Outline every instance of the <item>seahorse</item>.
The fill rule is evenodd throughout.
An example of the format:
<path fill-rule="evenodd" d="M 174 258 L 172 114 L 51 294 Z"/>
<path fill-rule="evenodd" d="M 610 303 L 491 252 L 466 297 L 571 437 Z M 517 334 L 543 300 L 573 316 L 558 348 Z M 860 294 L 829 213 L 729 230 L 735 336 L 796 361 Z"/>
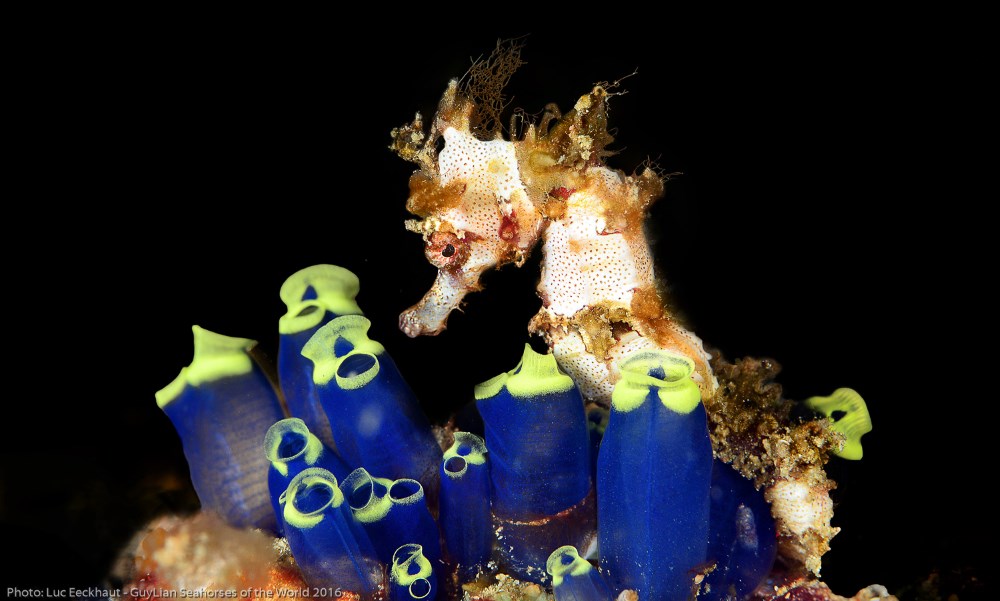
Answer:
<path fill-rule="evenodd" d="M 586 401 L 608 407 L 622 360 L 642 350 L 657 348 L 684 355 L 696 363 L 693 375 L 708 409 L 720 387 L 704 345 L 670 310 L 658 281 L 643 224 L 648 208 L 663 194 L 665 178 L 648 165 L 633 175 L 609 168 L 604 162 L 613 139 L 607 129 L 608 103 L 617 92 L 614 84 L 597 84 L 563 115 L 555 105 L 548 105 L 541 118 L 516 130 L 513 119 L 508 138 L 501 133 L 497 108 L 503 104 L 496 85 L 476 85 L 476 78 L 504 80 L 518 63 L 517 48 L 499 48 L 487 61 L 473 65 L 481 71 L 449 83 L 427 131 L 419 112 L 412 122 L 392 131 L 394 152 L 420 166 L 410 179 L 406 209 L 419 218 L 406 221 L 406 229 L 423 235 L 427 260 L 439 269 L 435 281 L 420 301 L 400 314 L 399 328 L 410 337 L 444 332 L 450 312 L 460 307 L 468 293 L 480 290 L 483 272 L 511 263 L 522 266 L 540 240 L 544 258 L 537 290 L 542 306 L 527 328 L 544 339 L 561 368 L 575 381 Z M 816 422 L 799 426 L 768 415 L 738 420 L 746 424 L 757 419 L 770 425 L 753 436 L 753 446 L 729 448 L 725 439 L 731 428 L 718 413 L 712 431 L 716 455 L 735 465 L 765 489 L 780 532 L 782 556 L 818 575 L 830 539 L 840 530 L 830 526 L 833 505 L 828 491 L 836 485 L 827 479 L 822 464 L 845 440 Z M 731 403 L 733 385 L 728 396 L 720 395 L 717 407 Z"/>
<path fill-rule="evenodd" d="M 450 81 L 426 139 L 420 115 L 410 124 L 394 131 L 394 147 L 402 156 L 421 165 L 411 178 L 407 209 L 422 219 L 406 221 L 407 229 L 424 235 L 426 256 L 439 270 L 434 284 L 422 299 L 400 315 L 399 326 L 408 336 L 437 335 L 445 329 L 448 315 L 461 305 L 466 295 L 481 288 L 479 281 L 483 272 L 512 262 L 521 266 L 541 239 L 544 264 L 537 290 L 543 305 L 529 324 L 529 330 L 544 337 L 561 368 L 574 379 L 586 399 L 606 406 L 619 375 L 617 365 L 633 352 L 653 347 L 680 353 L 696 361 L 695 379 L 705 397 L 711 397 L 718 385 L 702 342 L 667 310 L 654 275 L 653 261 L 642 223 L 649 207 L 663 193 L 663 178 L 648 166 L 634 176 L 608 168 L 603 161 L 612 138 L 607 131 L 607 102 L 612 95 L 604 85 L 597 85 L 563 116 L 551 105 L 538 124 L 529 124 L 521 139 L 485 138 L 475 127 L 481 105 L 460 92 L 458 80 Z M 443 138 L 444 146 L 438 153 L 435 145 Z"/>

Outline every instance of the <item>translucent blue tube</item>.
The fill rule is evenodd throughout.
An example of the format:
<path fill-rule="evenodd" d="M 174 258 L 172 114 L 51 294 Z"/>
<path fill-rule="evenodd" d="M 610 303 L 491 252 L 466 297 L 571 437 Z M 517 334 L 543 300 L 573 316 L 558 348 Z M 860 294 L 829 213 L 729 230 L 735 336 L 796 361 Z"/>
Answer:
<path fill-rule="evenodd" d="M 342 481 L 341 489 L 357 521 L 367 533 L 380 560 L 387 564 L 391 562 L 396 549 L 405 544 L 420 544 L 425 556 L 436 565 L 440 562 L 442 556 L 438 528 L 426 504 L 423 489 L 418 481 L 410 479 L 391 480 L 372 476 L 363 468 L 358 468 Z"/>
<path fill-rule="evenodd" d="M 487 451 L 483 440 L 474 434 L 456 431 L 454 444 L 444 453 L 441 472 L 440 520 L 450 561 L 456 566 L 461 580 L 468 582 L 477 578 L 489 560 L 493 543 L 493 535 L 491 519 L 490 487 Z"/>
<path fill-rule="evenodd" d="M 575 547 L 567 545 L 557 549 L 551 554 L 546 563 L 546 571 L 552 578 L 553 589 L 555 601 L 611 601 L 612 597 L 610 589 L 600 573 L 588 562 L 580 557 Z"/>
<path fill-rule="evenodd" d="M 715 567 L 702 584 L 702 591 L 698 598 L 713 601 L 743 600 L 763 581 L 770 571 L 776 557 L 777 545 L 774 522 L 770 512 L 770 508 L 761 491 L 756 490 L 753 483 L 727 464 L 716 460 L 713 466 L 710 500 L 710 533 L 706 560 L 715 563 Z"/>
<path fill-rule="evenodd" d="M 357 593 L 363 597 L 371 595 L 384 577 L 384 570 L 365 532 L 355 521 L 333 474 L 321 468 L 308 468 L 299 473 L 291 482 L 280 500 L 287 539 L 294 558 L 306 582 L 312 587 L 321 587 Z"/>
<path fill-rule="evenodd" d="M 526 521 L 554 515 L 582 501 L 590 491 L 590 438 L 582 398 L 572 380 L 559 369 L 553 356 L 536 353 L 526 343 L 521 362 L 513 369 L 477 386 L 475 394 L 484 425 L 486 445 L 490 453 L 490 473 L 493 489 L 493 512 L 502 518 Z"/>
<path fill-rule="evenodd" d="M 585 548 L 593 537 L 596 518 L 590 476 L 590 437 L 582 399 L 572 380 L 560 370 L 552 354 L 541 355 L 526 345 L 521 362 L 512 370 L 477 386 L 475 392 L 478 408 L 483 420 L 493 495 L 492 510 L 497 531 L 497 546 L 502 569 L 521 579 L 547 584 L 548 576 L 543 567 L 553 548 L 567 544 Z"/>
<path fill-rule="evenodd" d="M 362 312 L 354 300 L 359 290 L 358 278 L 350 271 L 334 265 L 315 265 L 296 272 L 283 283 L 279 294 L 288 311 L 279 320 L 278 377 L 290 415 L 301 418 L 310 430 L 325 444 L 332 448 L 334 444 L 328 420 L 315 392 L 312 379 L 312 363 L 300 355 L 304 345 L 322 325 L 341 315 L 360 315 Z"/>
<path fill-rule="evenodd" d="M 411 390 L 382 346 L 367 337 L 370 321 L 362 316 L 350 315 L 339 317 L 322 326 L 303 348 L 302 354 L 314 363 L 312 378 L 320 400 L 328 418 L 339 455 L 349 464 L 360 466 L 383 477 L 417 479 L 430 492 L 436 493 L 438 489 L 438 465 L 441 451 L 431 431 L 430 426 Z"/>
<path fill-rule="evenodd" d="M 713 456 L 704 410 L 697 385 L 690 379 L 695 367 L 693 361 L 685 357 L 657 350 L 633 354 L 620 365 L 621 378 L 614 388 L 610 419 L 599 451 L 597 493 L 601 564 L 616 595 L 625 589 L 637 589 L 640 599 L 687 599 L 693 586 L 693 570 L 705 561 L 708 534 L 709 502 Z"/>
<path fill-rule="evenodd" d="M 267 378 L 247 352 L 257 343 L 251 340 L 222 336 L 194 325 L 194 357 L 191 364 L 182 370 L 174 381 L 156 394 L 157 403 L 170 419 L 180 437 L 191 474 L 192 482 L 204 509 L 216 512 L 228 523 L 237 527 L 256 527 L 276 532 L 277 524 L 268 491 L 268 461 L 260 449 L 260 442 L 271 425 L 284 417 L 276 394 Z"/>
<path fill-rule="evenodd" d="M 277 518 L 279 533 L 283 531 L 279 498 L 285 491 L 293 478 L 305 469 L 312 467 L 321 467 L 331 472 L 339 480 L 345 478 L 352 470 L 336 453 L 327 448 L 317 437 L 310 432 L 303 420 L 296 418 L 288 418 L 277 422 L 269 428 L 264 439 L 264 453 L 270 463 L 268 474 L 268 485 L 273 507 Z"/>
<path fill-rule="evenodd" d="M 425 557 L 421 545 L 417 544 L 407 544 L 399 547 L 393 554 L 390 575 L 390 601 L 434 601 L 437 596 L 437 578 L 430 560 Z"/>

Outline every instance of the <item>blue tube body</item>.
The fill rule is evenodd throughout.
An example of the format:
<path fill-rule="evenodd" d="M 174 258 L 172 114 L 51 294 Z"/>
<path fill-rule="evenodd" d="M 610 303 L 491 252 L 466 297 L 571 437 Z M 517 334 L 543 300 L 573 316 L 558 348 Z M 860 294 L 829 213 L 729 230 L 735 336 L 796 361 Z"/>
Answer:
<path fill-rule="evenodd" d="M 526 347 L 522 362 L 511 372 L 476 387 L 477 405 L 483 420 L 493 494 L 493 512 L 501 518 L 528 521 L 554 515 L 581 502 L 590 491 L 590 438 L 582 397 L 570 378 L 558 370 L 551 355 L 541 355 Z M 535 379 L 552 381 L 552 386 L 535 386 L 530 382 Z M 522 387 L 521 379 L 530 379 Z"/>
<path fill-rule="evenodd" d="M 285 281 L 280 291 L 280 296 L 287 308 L 287 312 L 279 321 L 278 376 L 287 407 L 292 416 L 301 418 L 307 426 L 323 443 L 332 448 L 334 443 L 328 420 L 315 392 L 312 377 L 312 363 L 301 355 L 302 348 L 318 329 L 340 315 L 362 314 L 354 300 L 359 288 L 358 278 L 348 270 L 332 265 L 315 265 L 296 272 Z"/>
<path fill-rule="evenodd" d="M 441 560 L 442 555 L 438 528 L 427 506 L 423 489 L 419 482 L 411 479 L 390 480 L 371 476 L 362 467 L 350 474 L 341 484 L 341 489 L 356 519 L 366 531 L 380 560 L 387 564 L 391 563 L 393 555 L 400 546 L 406 544 L 420 544 L 425 557 L 437 566 Z"/>
<path fill-rule="evenodd" d="M 444 454 L 441 471 L 440 520 L 449 557 L 464 581 L 474 581 L 489 561 L 493 543 L 488 458 L 484 441 L 477 436 L 466 432 L 456 432 L 454 444 Z"/>
<path fill-rule="evenodd" d="M 714 601 L 744 600 L 761 583 L 770 571 L 777 553 L 777 542 L 774 521 L 762 492 L 755 489 L 753 483 L 727 464 L 716 460 L 713 466 L 710 500 L 710 531 L 707 560 L 716 564 L 715 569 L 706 577 L 699 599 Z"/>
<path fill-rule="evenodd" d="M 276 532 L 277 523 L 268 492 L 267 476 L 268 462 L 260 448 L 260 442 L 271 425 L 284 417 L 276 394 L 264 373 L 239 344 L 253 342 L 216 335 L 195 326 L 196 358 L 172 384 L 157 394 L 157 402 L 171 421 L 180 437 L 190 470 L 192 482 L 204 509 L 216 512 L 228 523 L 236 527 L 254 527 Z M 219 362 L 234 366 L 231 370 L 204 375 Z"/>
<path fill-rule="evenodd" d="M 320 326 L 308 330 L 292 334 L 281 334 L 279 340 L 278 363 L 278 374 L 281 388 L 290 414 L 303 420 L 309 429 L 313 432 L 328 446 L 334 446 L 333 439 L 329 423 L 315 391 L 312 381 L 312 364 L 301 355 L 302 347 Z M 335 316 L 327 312 L 320 325 L 325 324 Z"/>
<path fill-rule="evenodd" d="M 603 577 L 590 563 L 580 557 L 576 549 L 571 546 L 563 546 L 553 552 L 549 557 L 546 563 L 546 571 L 552 578 L 555 601 L 611 601 L 612 597 L 610 589 Z"/>
<path fill-rule="evenodd" d="M 501 568 L 520 579 L 547 584 L 548 574 L 542 569 L 554 546 L 569 545 L 584 547 L 593 536 L 596 519 L 590 465 L 591 441 L 582 399 L 574 383 L 559 367 L 551 354 L 538 354 L 526 344 L 521 362 L 513 369 L 477 386 L 475 393 L 478 408 L 483 420 L 493 495 L 492 510 L 499 534 L 497 544 Z"/>
<path fill-rule="evenodd" d="M 325 469 L 332 473 L 339 481 L 344 479 L 352 470 L 336 453 L 328 448 L 314 435 L 310 432 L 303 420 L 296 418 L 288 418 L 277 422 L 268 430 L 264 440 L 264 453 L 270 463 L 268 470 L 268 485 L 273 507 L 277 518 L 279 533 L 283 532 L 283 523 L 279 501 L 280 496 L 285 492 L 292 479 L 305 469 L 316 467 Z"/>
<path fill-rule="evenodd" d="M 338 452 L 348 464 L 360 466 L 381 477 L 418 479 L 430 495 L 437 493 L 440 450 L 417 400 L 390 357 L 379 344 L 367 338 L 368 320 L 360 316 L 342 316 L 321 327 L 302 351 L 314 363 L 313 380 L 318 395 L 329 421 Z"/>
<path fill-rule="evenodd" d="M 336 478 L 329 472 L 320 468 L 308 468 L 293 479 L 281 500 L 282 513 L 285 525 L 285 533 L 294 558 L 306 581 L 311 586 L 350 591 L 360 594 L 364 598 L 370 597 L 384 577 L 384 570 L 364 530 L 357 524 L 337 484 Z"/>
<path fill-rule="evenodd" d="M 389 597 L 390 601 L 433 601 L 437 598 L 438 590 L 437 575 L 430 560 L 424 556 L 422 546 L 418 544 L 407 544 L 399 547 L 393 554 L 390 571 L 390 584 Z"/>
<path fill-rule="evenodd" d="M 688 598 L 693 584 L 693 570 L 705 561 L 708 534 L 709 500 L 713 456 L 707 428 L 706 416 L 697 387 L 689 378 L 694 369 L 693 362 L 686 358 L 657 351 L 640 354 L 632 363 L 622 362 L 622 378 L 616 385 L 612 400 L 612 412 L 600 447 L 597 485 L 599 533 L 601 563 L 616 595 L 625 589 L 637 589 L 641 598 L 671 600 Z"/>

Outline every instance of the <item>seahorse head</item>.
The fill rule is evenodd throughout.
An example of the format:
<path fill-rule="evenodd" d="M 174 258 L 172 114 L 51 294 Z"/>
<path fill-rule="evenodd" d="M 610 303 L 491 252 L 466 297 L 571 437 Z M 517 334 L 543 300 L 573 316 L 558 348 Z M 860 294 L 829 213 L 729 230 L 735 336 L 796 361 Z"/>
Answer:
<path fill-rule="evenodd" d="M 393 151 L 420 167 L 411 177 L 407 209 L 419 218 L 407 221 L 407 228 L 424 236 L 426 257 L 439 271 L 433 286 L 418 303 L 400 314 L 400 327 L 408 336 L 436 335 L 445 329 L 447 316 L 460 305 L 466 293 L 480 289 L 479 278 L 485 271 L 508 263 L 523 264 L 549 221 L 562 217 L 566 200 L 573 191 L 586 185 L 588 169 L 603 167 L 604 147 L 613 140 L 606 130 L 606 90 L 599 85 L 578 100 L 573 110 L 563 116 L 555 105 L 548 105 L 539 121 L 525 123 L 518 133 L 513 122 L 506 140 L 499 124 L 498 108 L 503 106 L 498 84 L 484 93 L 475 82 L 503 80 L 517 60 L 514 48 L 498 48 L 499 56 L 476 64 L 463 81 L 451 80 L 427 133 L 420 113 L 411 123 L 393 131 Z M 484 72 L 474 74 L 478 65 Z"/>
<path fill-rule="evenodd" d="M 428 138 L 424 133 L 422 120 L 419 113 L 414 122 L 393 132 L 395 151 L 421 166 L 411 177 L 407 209 L 419 218 L 407 221 L 406 228 L 423 236 L 427 260 L 439 269 L 433 286 L 419 302 L 400 316 L 400 327 L 409 336 L 438 334 L 445 328 L 448 314 L 458 307 L 466 293 L 480 289 L 479 278 L 486 270 L 508 263 L 522 264 L 537 241 L 543 219 L 527 195 L 521 175 L 515 143 L 499 137 L 484 140 L 471 130 L 477 104 L 459 91 L 459 82 L 453 79 L 441 101 Z"/>

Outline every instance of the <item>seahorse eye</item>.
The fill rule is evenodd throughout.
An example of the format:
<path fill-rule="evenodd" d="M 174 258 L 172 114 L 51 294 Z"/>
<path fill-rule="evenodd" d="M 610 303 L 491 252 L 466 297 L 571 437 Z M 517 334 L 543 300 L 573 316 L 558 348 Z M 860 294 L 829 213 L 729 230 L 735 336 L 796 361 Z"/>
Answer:
<path fill-rule="evenodd" d="M 468 258 L 470 251 L 468 241 L 461 238 L 451 231 L 436 231 L 431 234 L 424 249 L 427 260 L 440 269 L 460 269 Z"/>

